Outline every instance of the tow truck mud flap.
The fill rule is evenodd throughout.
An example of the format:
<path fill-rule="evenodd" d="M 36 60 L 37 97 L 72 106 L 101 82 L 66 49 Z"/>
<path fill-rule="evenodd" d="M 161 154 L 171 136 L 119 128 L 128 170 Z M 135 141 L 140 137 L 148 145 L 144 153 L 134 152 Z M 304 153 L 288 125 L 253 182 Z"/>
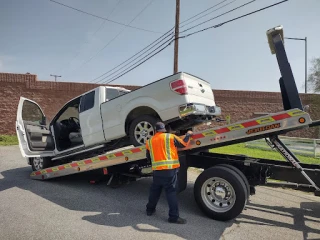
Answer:
<path fill-rule="evenodd" d="M 187 172 L 188 168 L 187 159 L 186 155 L 182 155 L 184 156 L 179 156 L 180 166 L 180 168 L 178 174 L 178 183 L 177 192 L 179 193 L 185 190 L 187 186 Z"/>

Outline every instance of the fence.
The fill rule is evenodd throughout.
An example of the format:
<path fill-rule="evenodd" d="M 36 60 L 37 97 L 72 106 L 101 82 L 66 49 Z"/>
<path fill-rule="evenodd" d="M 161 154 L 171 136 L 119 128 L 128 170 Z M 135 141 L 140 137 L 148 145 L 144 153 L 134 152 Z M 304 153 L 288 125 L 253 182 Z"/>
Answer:
<path fill-rule="evenodd" d="M 291 137 L 279 136 L 280 139 L 293 153 L 301 155 L 308 156 L 316 158 L 320 158 L 320 139 L 299 138 Z M 269 146 L 264 139 L 261 139 L 252 141 L 246 143 L 246 147 L 250 148 L 254 148 L 266 150 L 270 150 Z M 275 148 L 274 151 L 276 151 Z"/>

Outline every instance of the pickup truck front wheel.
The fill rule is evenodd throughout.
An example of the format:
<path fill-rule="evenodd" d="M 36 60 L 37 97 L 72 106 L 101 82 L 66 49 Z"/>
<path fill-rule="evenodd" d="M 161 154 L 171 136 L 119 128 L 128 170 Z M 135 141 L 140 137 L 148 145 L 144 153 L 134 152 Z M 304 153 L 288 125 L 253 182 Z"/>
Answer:
<path fill-rule="evenodd" d="M 138 146 L 145 145 L 147 140 L 151 138 L 155 133 L 155 131 L 154 127 L 157 122 L 161 120 L 160 119 L 150 115 L 143 115 L 133 120 L 131 124 L 130 125 L 129 131 L 129 135 L 131 143 L 135 146 Z"/>
<path fill-rule="evenodd" d="M 39 157 L 35 157 L 31 159 L 31 164 L 33 171 L 38 171 L 52 166 L 52 163 L 50 159 L 49 158 Z"/>

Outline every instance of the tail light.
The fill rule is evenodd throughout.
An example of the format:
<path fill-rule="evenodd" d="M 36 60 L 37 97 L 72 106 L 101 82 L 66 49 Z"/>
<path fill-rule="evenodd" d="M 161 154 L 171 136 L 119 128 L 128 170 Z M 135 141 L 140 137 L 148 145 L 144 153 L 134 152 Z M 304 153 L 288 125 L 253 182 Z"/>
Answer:
<path fill-rule="evenodd" d="M 184 95 L 188 93 L 187 88 L 187 86 L 184 80 L 176 80 L 170 83 L 170 85 L 171 89 L 175 92 L 181 95 Z"/>

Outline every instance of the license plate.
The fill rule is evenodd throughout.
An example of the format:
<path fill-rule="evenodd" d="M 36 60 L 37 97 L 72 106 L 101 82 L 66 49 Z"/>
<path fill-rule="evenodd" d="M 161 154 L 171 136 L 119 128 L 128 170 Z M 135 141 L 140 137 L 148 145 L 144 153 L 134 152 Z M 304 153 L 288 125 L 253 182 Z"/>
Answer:
<path fill-rule="evenodd" d="M 196 111 L 202 112 L 206 112 L 206 106 L 202 105 L 195 105 Z"/>

